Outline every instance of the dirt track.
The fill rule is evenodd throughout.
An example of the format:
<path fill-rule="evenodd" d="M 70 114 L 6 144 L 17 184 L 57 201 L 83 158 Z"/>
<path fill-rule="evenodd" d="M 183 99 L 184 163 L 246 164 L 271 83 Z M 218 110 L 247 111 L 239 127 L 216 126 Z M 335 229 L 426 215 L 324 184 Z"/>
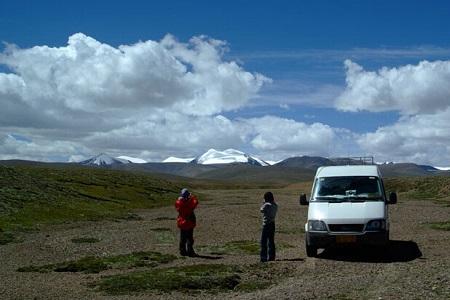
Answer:
<path fill-rule="evenodd" d="M 270 264 L 277 274 L 283 274 L 269 288 L 250 293 L 232 292 L 217 294 L 200 293 L 190 294 L 175 292 L 169 294 L 149 292 L 142 294 L 112 297 L 95 291 L 88 287 L 88 283 L 112 271 L 106 271 L 99 274 L 59 273 L 19 273 L 17 268 L 29 265 L 40 265 L 75 259 L 85 256 L 128 253 L 132 251 L 153 250 L 177 255 L 177 230 L 173 219 L 176 214 L 172 207 L 137 212 L 144 219 L 118 222 L 109 221 L 55 226 L 39 232 L 23 234 L 22 242 L 0 246 L 0 299 L 93 299 L 129 298 L 133 299 L 166 298 L 176 299 L 194 297 L 202 298 L 289 299 L 400 299 L 450 299 L 450 232 L 431 229 L 426 223 L 450 220 L 450 208 L 427 201 L 409 201 L 400 199 L 398 204 L 390 207 L 391 225 L 391 246 L 383 255 L 372 249 L 340 249 L 323 251 L 318 258 L 307 258 L 305 253 L 303 228 L 306 217 L 306 207 L 300 207 L 297 202 L 298 189 L 272 190 L 280 206 L 277 222 L 276 243 L 293 246 L 280 249 L 277 253 L 277 261 Z M 243 191 L 228 190 L 224 191 L 201 191 L 210 201 L 200 203 L 197 215 L 199 225 L 195 232 L 196 246 L 221 245 L 229 241 L 246 240 L 258 241 L 260 229 L 260 217 L 259 208 L 262 190 L 249 190 Z M 170 266 L 183 264 L 216 263 L 245 265 L 259 262 L 256 255 L 235 255 L 229 254 L 215 260 L 204 258 L 190 258 L 173 262 Z M 101 242 L 90 244 L 74 244 L 71 239 L 83 236 L 97 237 Z M 171 228 L 169 233 L 163 241 L 152 228 Z"/>

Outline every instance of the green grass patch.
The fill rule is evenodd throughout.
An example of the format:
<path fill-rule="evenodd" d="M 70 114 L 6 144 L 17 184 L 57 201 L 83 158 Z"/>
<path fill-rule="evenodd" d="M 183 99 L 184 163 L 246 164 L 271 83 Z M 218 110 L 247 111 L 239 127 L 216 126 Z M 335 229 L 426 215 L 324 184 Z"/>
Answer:
<path fill-rule="evenodd" d="M 410 177 L 388 178 L 384 180 L 385 183 L 386 191 L 395 191 L 400 195 L 400 199 L 423 200 L 440 200 L 449 204 L 450 200 L 448 196 L 450 195 L 450 176 L 430 176 L 426 177 Z"/>
<path fill-rule="evenodd" d="M 113 295 L 121 295 L 141 293 L 146 291 L 169 292 L 178 291 L 183 292 L 202 291 L 210 293 L 223 292 L 234 290 L 237 291 L 247 292 L 264 289 L 269 287 L 275 283 L 281 278 L 290 275 L 285 269 L 280 269 L 268 264 L 256 264 L 243 266 L 219 264 L 197 264 L 199 265 L 182 266 L 160 269 L 154 269 L 150 271 L 139 272 L 135 272 L 119 275 L 105 276 L 90 285 L 98 291 Z"/>
<path fill-rule="evenodd" d="M 126 269 L 138 267 L 154 267 L 158 265 L 170 262 L 176 259 L 176 256 L 148 251 L 150 252 L 135 252 L 128 254 L 112 256 L 98 257 L 85 257 L 78 260 L 38 266 L 30 266 L 19 268 L 17 272 L 36 272 L 45 273 L 54 271 L 55 272 L 72 272 L 95 273 L 110 269 Z"/>
<path fill-rule="evenodd" d="M 150 271 L 129 273 L 130 274 L 108 276 L 93 284 L 92 286 L 103 292 L 114 295 L 138 293 L 149 290 L 154 290 L 166 292 L 176 291 L 205 290 L 212 292 L 232 290 L 240 283 L 239 269 L 234 266 L 219 264 L 206 264 L 204 265 L 198 265 L 177 267 L 162 269 L 154 269 Z"/>
<path fill-rule="evenodd" d="M 433 229 L 439 230 L 450 231 L 450 221 L 446 221 L 448 222 L 443 222 L 429 223 L 429 226 Z"/>
<path fill-rule="evenodd" d="M 76 221 L 95 221 L 105 219 L 141 220 L 141 216 L 131 213 L 136 209 L 145 209 L 171 205 L 179 194 L 180 185 L 143 173 L 66 165 L 60 166 L 21 165 L 12 167 L 0 166 L 0 228 L 10 231 L 38 229 L 41 225 L 58 224 Z"/>
<path fill-rule="evenodd" d="M 96 238 L 90 237 L 79 237 L 81 238 L 77 238 L 71 239 L 71 242 L 76 243 L 95 243 L 100 242 L 100 240 Z"/>
<path fill-rule="evenodd" d="M 17 241 L 15 237 L 12 233 L 8 232 L 3 232 L 0 228 L 0 245 L 5 245 L 9 243 L 15 242 Z"/>

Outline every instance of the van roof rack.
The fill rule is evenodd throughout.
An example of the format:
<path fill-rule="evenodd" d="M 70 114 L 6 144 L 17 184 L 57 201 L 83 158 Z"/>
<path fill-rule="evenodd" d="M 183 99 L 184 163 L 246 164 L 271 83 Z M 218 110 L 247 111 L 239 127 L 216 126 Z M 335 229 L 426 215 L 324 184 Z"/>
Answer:
<path fill-rule="evenodd" d="M 374 157 L 372 156 L 356 156 L 354 157 L 344 157 L 328 158 L 332 161 L 338 165 L 354 165 L 358 164 L 365 165 L 374 165 Z"/>

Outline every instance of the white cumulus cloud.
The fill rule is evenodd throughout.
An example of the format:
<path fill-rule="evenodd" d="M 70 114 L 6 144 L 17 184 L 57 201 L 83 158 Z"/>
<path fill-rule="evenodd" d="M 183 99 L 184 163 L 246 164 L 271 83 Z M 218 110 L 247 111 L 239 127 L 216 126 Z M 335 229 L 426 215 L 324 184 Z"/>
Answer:
<path fill-rule="evenodd" d="M 103 111 L 117 114 L 122 112 L 126 113 L 137 108 L 147 110 L 155 108 L 166 108 L 194 115 L 209 115 L 240 107 L 258 92 L 262 85 L 269 80 L 261 74 L 247 72 L 233 61 L 224 61 L 222 57 L 226 43 L 204 37 L 194 37 L 187 43 L 177 42 L 170 34 L 159 42 L 151 40 L 130 45 L 123 45 L 116 47 L 103 43 L 81 33 L 69 36 L 68 45 L 61 47 L 35 46 L 24 50 L 10 45 L 0 57 L 0 63 L 7 66 L 14 74 L 0 74 L 0 93 L 3 102 L 21 101 L 29 107 L 51 116 L 74 111 L 88 113 Z"/>
<path fill-rule="evenodd" d="M 450 61 L 423 61 L 415 65 L 406 65 L 393 68 L 384 67 L 376 71 L 366 71 L 359 65 L 349 60 L 345 60 L 347 89 L 335 100 L 335 108 L 346 111 L 359 111 L 363 110 L 375 112 L 388 111 L 398 111 L 402 116 L 392 125 L 379 127 L 376 131 L 363 134 L 356 138 L 359 147 L 365 151 L 374 155 L 379 160 L 411 162 L 440 165 L 449 165 L 450 154 Z"/>
<path fill-rule="evenodd" d="M 387 111 L 398 111 L 404 115 L 409 115 L 423 113 L 434 113 L 450 107 L 450 61 L 423 61 L 415 65 L 407 65 L 396 68 L 390 68 L 384 67 L 376 72 L 364 70 L 361 66 L 349 60 L 345 60 L 345 66 L 347 71 L 346 76 L 346 89 L 337 99 L 335 103 L 336 108 L 347 111 L 359 111 L 364 110 L 376 112 Z"/>
<path fill-rule="evenodd" d="M 27 160 L 50 161 L 64 161 L 70 154 L 75 153 L 85 152 L 88 150 L 83 146 L 73 142 L 61 140 L 54 140 L 50 142 L 46 139 L 42 139 L 34 141 L 17 138 L 10 134 L 0 135 L 0 159 L 20 159 Z"/>
<path fill-rule="evenodd" d="M 141 153 L 149 159 L 169 153 L 203 150 L 211 145 L 220 148 L 241 144 L 243 136 L 231 121 L 218 115 L 222 112 L 240 108 L 256 97 L 262 86 L 271 80 L 260 74 L 248 72 L 236 62 L 225 60 L 223 56 L 227 49 L 225 42 L 202 36 L 194 37 L 184 44 L 169 34 L 159 41 L 148 40 L 129 45 L 112 46 L 80 33 L 69 36 L 68 44 L 60 47 L 38 46 L 23 49 L 9 44 L 0 56 L 1 69 L 0 74 L 0 133 L 3 137 L 0 146 L 0 159 L 19 158 L 46 160 L 59 159 L 63 153 L 69 161 L 101 151 L 137 156 Z M 29 137 L 34 141 L 28 143 L 4 137 L 10 132 Z"/>
<path fill-rule="evenodd" d="M 335 130 L 329 126 L 321 123 L 308 124 L 289 119 L 272 116 L 267 116 L 260 118 L 255 118 L 244 121 L 251 126 L 251 145 L 256 149 L 273 157 L 277 157 L 273 154 L 317 155 L 323 155 L 327 156 L 334 152 L 333 145 L 336 137 Z"/>
<path fill-rule="evenodd" d="M 446 166 L 450 164 L 450 107 L 444 111 L 434 114 L 426 114 L 402 117 L 397 123 L 390 126 L 384 126 L 373 132 L 361 135 L 357 142 L 361 148 L 371 152 L 380 160 L 389 160 L 420 163 Z"/>
<path fill-rule="evenodd" d="M 96 148 L 99 144 L 118 153 L 131 149 L 146 153 L 137 155 L 143 158 L 151 160 L 157 158 L 165 158 L 170 155 L 186 156 L 198 154 L 210 148 L 227 149 L 225 148 L 239 147 L 244 143 L 245 133 L 240 130 L 241 126 L 237 123 L 230 120 L 222 116 L 188 116 L 177 113 L 163 113 L 130 124 L 121 128 L 112 130 L 107 132 L 99 132 L 91 135 L 85 139 L 85 144 L 89 147 Z M 144 152 L 151 149 L 152 153 Z M 147 157 L 150 153 L 154 157 Z"/>
<path fill-rule="evenodd" d="M 250 152 L 266 159 L 276 160 L 295 155 L 314 155 L 331 156 L 372 154 L 379 160 L 411 161 L 447 166 L 450 158 L 450 61 L 424 61 L 417 64 L 368 71 L 350 60 L 345 61 L 347 72 L 345 89 L 335 86 L 319 91 L 311 90 L 305 99 L 299 98 L 299 93 L 308 87 L 297 89 L 290 81 L 284 86 L 292 86 L 291 98 L 277 98 L 276 84 L 268 88 L 276 90 L 265 98 L 260 95 L 262 87 L 271 80 L 260 74 L 249 72 L 237 63 L 223 58 L 228 46 L 225 42 L 201 36 L 182 43 L 169 34 L 160 41 L 144 41 L 133 44 L 116 46 L 106 44 L 79 32 L 69 37 L 67 44 L 60 47 L 38 46 L 22 49 L 9 44 L 0 56 L 0 76 L 0 159 L 18 158 L 51 161 L 77 161 L 103 151 L 115 156 L 124 155 L 143 158 L 149 161 L 160 160 L 169 156 L 192 157 L 210 148 L 223 149 L 234 148 Z M 327 107 L 335 97 L 334 108 L 346 111 L 398 111 L 402 116 L 397 122 L 369 133 L 357 134 L 321 123 L 306 123 L 274 116 L 247 119 L 243 118 L 225 118 L 226 112 L 248 105 L 280 105 L 286 107 L 300 103 Z"/>
<path fill-rule="evenodd" d="M 308 124 L 284 118 L 269 116 L 259 118 L 231 120 L 223 116 L 207 116 L 197 117 L 185 116 L 178 113 L 166 113 L 162 115 L 156 115 L 143 121 L 137 122 L 128 126 L 108 132 L 94 134 L 87 138 L 84 143 L 89 147 L 95 148 L 98 144 L 110 149 L 115 153 L 120 153 L 129 149 L 133 149 L 139 153 L 134 154 L 147 160 L 161 159 L 171 156 L 187 157 L 200 154 L 210 148 L 223 149 L 233 148 L 238 149 L 246 149 L 253 153 L 272 159 L 280 159 L 294 155 L 329 155 L 341 149 L 337 134 L 344 136 L 338 130 L 321 123 Z"/>

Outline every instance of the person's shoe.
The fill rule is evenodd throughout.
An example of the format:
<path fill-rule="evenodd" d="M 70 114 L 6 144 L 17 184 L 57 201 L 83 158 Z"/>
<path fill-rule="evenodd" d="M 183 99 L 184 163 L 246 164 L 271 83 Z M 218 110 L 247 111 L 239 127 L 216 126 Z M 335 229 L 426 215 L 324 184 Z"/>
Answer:
<path fill-rule="evenodd" d="M 195 252 L 189 252 L 187 255 L 187 256 L 192 257 L 198 257 L 199 255 Z"/>
<path fill-rule="evenodd" d="M 188 253 L 181 251 L 180 250 L 180 255 L 183 256 L 187 256 L 188 254 Z"/>
<path fill-rule="evenodd" d="M 271 259 L 270 257 L 268 261 L 275 261 L 275 257 L 271 257 Z"/>

